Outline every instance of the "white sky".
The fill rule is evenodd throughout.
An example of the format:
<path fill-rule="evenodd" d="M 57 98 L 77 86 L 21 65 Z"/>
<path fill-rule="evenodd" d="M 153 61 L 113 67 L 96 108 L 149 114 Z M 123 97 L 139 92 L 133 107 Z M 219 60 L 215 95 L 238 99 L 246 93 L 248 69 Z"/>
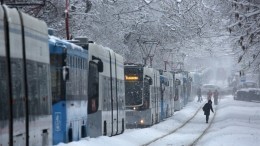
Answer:
<path fill-rule="evenodd" d="M 232 96 L 224 96 L 220 101 L 218 106 L 214 106 L 214 108 L 217 112 L 212 124 L 207 133 L 198 141 L 197 146 L 260 146 L 260 103 L 247 102 L 241 101 L 234 101 Z M 196 101 L 188 103 L 181 111 L 175 112 L 174 116 L 171 117 L 160 123 L 148 128 L 138 129 L 127 129 L 123 134 L 113 137 L 101 136 L 97 138 L 86 138 L 79 141 L 66 144 L 60 144 L 57 146 L 138 146 L 146 143 L 153 139 L 161 136 L 175 129 L 181 125 L 185 121 L 192 117 L 194 112 L 200 108 L 205 102 L 205 98 L 203 103 L 197 103 Z M 177 131 L 173 134 L 153 144 L 153 146 L 184 146 L 189 145 L 192 141 L 198 137 L 207 126 L 205 122 L 205 117 L 201 108 L 198 114 L 188 125 Z M 213 116 L 211 112 L 210 119 L 211 121 Z"/>

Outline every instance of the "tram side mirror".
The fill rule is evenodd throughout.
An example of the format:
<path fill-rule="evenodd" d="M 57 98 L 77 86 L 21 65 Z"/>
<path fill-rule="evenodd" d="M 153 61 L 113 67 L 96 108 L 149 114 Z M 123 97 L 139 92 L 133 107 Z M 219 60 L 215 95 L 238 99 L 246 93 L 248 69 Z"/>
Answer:
<path fill-rule="evenodd" d="M 153 83 L 152 79 L 150 77 L 149 81 L 149 85 L 152 85 Z"/>
<path fill-rule="evenodd" d="M 93 56 L 92 55 L 92 60 L 98 60 L 98 64 L 97 62 L 98 68 L 98 72 L 103 72 L 104 68 L 102 60 L 100 58 Z"/>
<path fill-rule="evenodd" d="M 149 85 L 152 85 L 153 83 L 153 82 L 152 78 L 146 75 L 145 74 L 145 78 L 148 79 Z"/>
<path fill-rule="evenodd" d="M 98 72 L 103 72 L 103 63 L 100 59 L 100 61 L 98 61 Z"/>
<path fill-rule="evenodd" d="M 62 76 L 64 81 L 68 81 L 69 79 L 69 67 L 67 66 L 63 66 L 62 71 Z"/>

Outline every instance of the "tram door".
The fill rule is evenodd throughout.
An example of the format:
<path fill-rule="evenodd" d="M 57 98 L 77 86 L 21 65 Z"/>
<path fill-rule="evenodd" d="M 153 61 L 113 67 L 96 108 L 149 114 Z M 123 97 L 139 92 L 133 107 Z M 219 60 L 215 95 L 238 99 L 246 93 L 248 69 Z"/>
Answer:
<path fill-rule="evenodd" d="M 113 53 L 109 51 L 110 55 L 110 78 L 111 94 L 111 117 L 112 131 L 111 135 L 116 135 L 118 132 L 118 103 L 117 86 L 117 72 L 116 67 L 117 69 L 116 62 L 116 58 L 115 53 Z"/>
<path fill-rule="evenodd" d="M 10 138 L 9 132 L 10 132 L 9 126 L 10 112 L 9 97 L 8 93 L 9 89 L 8 82 L 7 60 L 7 48 L 6 32 L 4 28 L 6 19 L 4 19 L 4 11 L 0 5 L 0 145 L 8 145 Z"/>
<path fill-rule="evenodd" d="M 160 105 L 161 101 L 160 102 L 161 99 L 159 90 L 160 80 L 158 78 L 159 74 L 156 72 L 154 72 L 154 78 L 155 82 L 154 87 L 155 85 L 155 90 L 156 94 L 155 92 L 156 98 L 156 122 L 157 124 L 160 120 L 160 107 L 161 109 Z"/>

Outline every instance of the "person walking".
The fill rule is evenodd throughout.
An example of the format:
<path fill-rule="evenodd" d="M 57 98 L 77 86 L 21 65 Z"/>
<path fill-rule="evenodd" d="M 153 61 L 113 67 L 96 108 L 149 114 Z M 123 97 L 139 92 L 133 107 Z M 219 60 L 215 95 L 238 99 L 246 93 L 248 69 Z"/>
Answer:
<path fill-rule="evenodd" d="M 216 89 L 214 93 L 213 92 L 214 104 L 215 105 L 219 104 L 218 103 L 218 99 L 219 93 L 217 89 Z"/>
<path fill-rule="evenodd" d="M 234 97 L 237 90 L 236 86 L 234 86 L 233 89 L 232 93 L 233 95 Z"/>
<path fill-rule="evenodd" d="M 198 102 L 201 102 L 202 101 L 202 97 L 201 88 L 199 86 L 197 90 Z"/>
<path fill-rule="evenodd" d="M 210 110 L 214 113 L 212 106 L 212 102 L 210 99 L 203 107 L 204 114 L 206 117 L 206 123 L 208 123 L 210 112 Z"/>
<path fill-rule="evenodd" d="M 210 89 L 207 94 L 207 97 L 208 101 L 211 100 L 212 96 L 212 93 Z"/>

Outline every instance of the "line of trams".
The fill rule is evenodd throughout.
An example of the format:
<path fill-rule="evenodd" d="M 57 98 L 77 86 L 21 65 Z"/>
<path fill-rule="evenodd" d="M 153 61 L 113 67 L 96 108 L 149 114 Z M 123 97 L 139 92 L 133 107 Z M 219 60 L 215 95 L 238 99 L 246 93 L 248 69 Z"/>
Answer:
<path fill-rule="evenodd" d="M 17 145 L 21 146 L 26 145 L 36 146 L 43 145 L 55 145 L 61 142 L 67 142 L 76 141 L 86 137 L 95 137 L 104 135 L 111 136 L 117 135 L 123 133 L 126 128 L 151 126 L 173 115 L 175 110 L 180 110 L 188 101 L 192 101 L 192 82 L 188 72 L 168 72 L 140 65 L 130 64 L 124 64 L 123 57 L 108 48 L 90 42 L 83 38 L 78 38 L 72 41 L 64 40 L 58 38 L 48 33 L 47 25 L 43 22 L 14 9 L 7 8 L 6 6 L 0 6 L 0 146 L 13 145 Z"/>

